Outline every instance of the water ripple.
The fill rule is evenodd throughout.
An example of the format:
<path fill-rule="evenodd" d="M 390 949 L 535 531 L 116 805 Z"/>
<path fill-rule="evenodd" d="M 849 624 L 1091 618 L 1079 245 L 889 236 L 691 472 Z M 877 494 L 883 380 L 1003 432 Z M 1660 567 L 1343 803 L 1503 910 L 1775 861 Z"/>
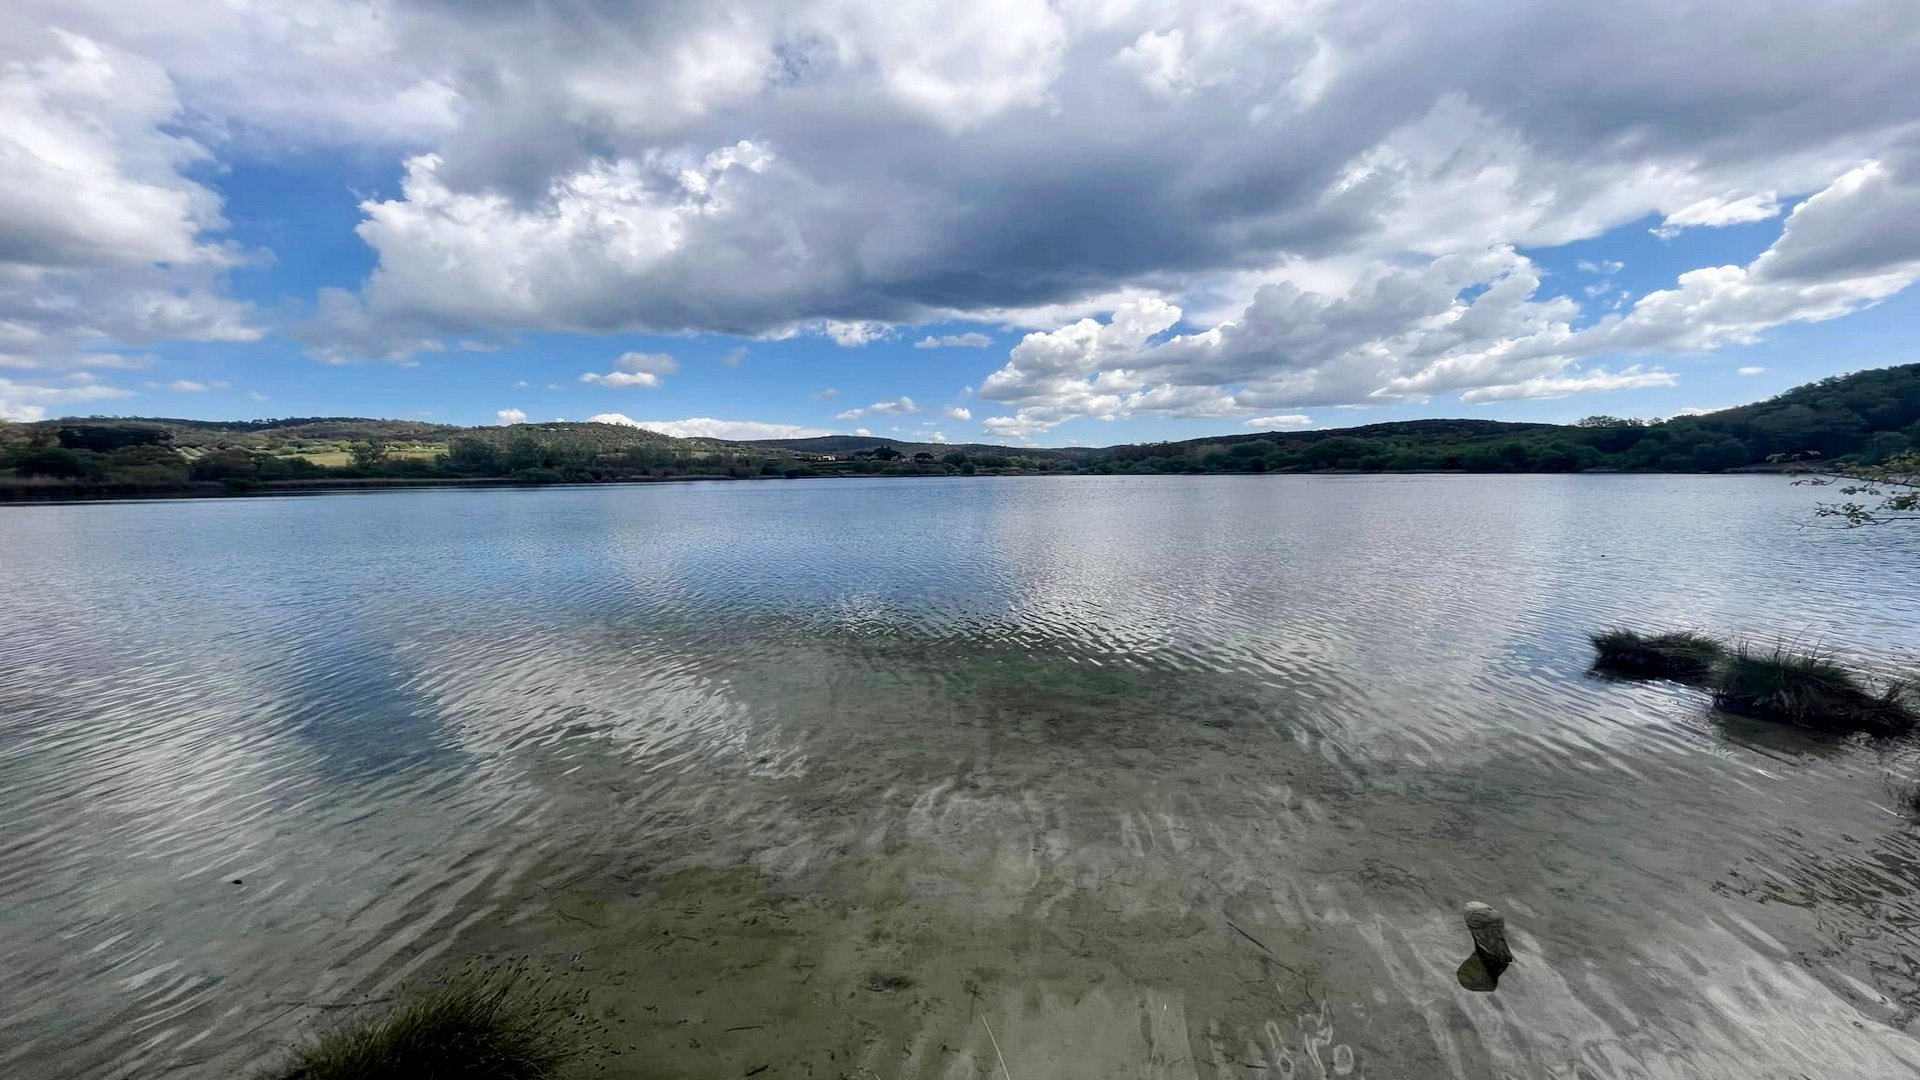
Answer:
<path fill-rule="evenodd" d="M 16 976 L 0 1019 L 0 1073 L 37 1076 L 224 1075 L 291 1037 L 310 1003 L 381 993 L 478 939 L 552 940 L 564 911 L 694 867 L 750 868 L 777 889 L 904 922 L 899 947 L 993 959 L 1030 949 L 1107 973 L 1083 986 L 1029 983 L 1035 1001 L 1135 978 L 1149 1001 L 1181 1000 L 1194 1057 L 1278 1070 L 1339 1047 L 1371 1075 L 1889 1076 L 1920 1063 L 1908 1030 L 1920 1005 L 1920 839 L 1888 808 L 1883 759 L 1870 747 L 1713 716 L 1695 691 L 1587 677 L 1584 633 L 1615 621 L 1815 642 L 1887 671 L 1911 663 L 1920 599 L 1885 582 L 1920 567 L 1915 537 L 1800 529 L 1801 493 L 1768 478 L 1080 478 L 418 493 L 0 510 L 0 943 Z M 1506 906 L 1524 945 L 1520 992 L 1464 997 L 1451 978 L 1462 940 L 1453 913 L 1469 897 Z M 1270 972 L 1228 996 L 1211 976 L 1242 962 L 1254 932 L 1290 937 L 1320 973 L 1310 1011 Z M 1196 931 L 1193 918 L 1229 920 L 1243 936 Z M 979 924 L 963 948 L 932 927 Z"/>

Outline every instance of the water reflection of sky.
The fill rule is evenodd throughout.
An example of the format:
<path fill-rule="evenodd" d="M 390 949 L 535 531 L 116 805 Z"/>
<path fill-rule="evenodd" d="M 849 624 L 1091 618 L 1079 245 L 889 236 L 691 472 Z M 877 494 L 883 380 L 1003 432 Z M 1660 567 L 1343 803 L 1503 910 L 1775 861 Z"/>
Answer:
<path fill-rule="evenodd" d="M 810 882 L 839 859 L 931 851 L 963 860 L 989 837 L 1032 866 L 963 888 L 995 911 L 1024 911 L 1034 879 L 1096 891 L 1112 880 L 1186 882 L 1187 900 L 1314 926 L 1410 1018 L 1431 1012 L 1434 1061 L 1536 1072 L 1542 1050 L 1481 1017 L 1449 1035 L 1456 900 L 1484 894 L 1513 908 L 1535 951 L 1568 959 L 1525 1005 L 1539 1024 L 1584 1027 L 1593 1075 L 1630 1075 L 1657 1051 L 1640 1030 L 1697 1040 L 1678 1067 L 1742 1071 L 1795 1039 L 1866 1069 L 1914 1056 L 1886 1021 L 1911 1013 L 1920 985 L 1898 957 L 1917 945 L 1913 839 L 1890 813 L 1873 751 L 1788 733 L 1731 729 L 1688 691 L 1585 677 L 1585 633 L 1612 621 L 1818 641 L 1872 665 L 1909 662 L 1920 597 L 1889 584 L 1920 567 L 1915 536 L 1803 528 L 1808 493 L 1769 478 L 1547 477 L 1144 478 L 681 485 L 30 508 L 0 517 L 0 820 L 14 839 L 0 882 L 0 945 L 19 958 L 28 996 L 8 1011 L 0 1067 L 130 1076 L 158 1062 L 218 1061 L 292 1021 L 257 1002 L 388 985 L 469 930 L 529 903 L 525 884 L 557 853 L 587 849 L 642 861 L 695 856 Z"/>

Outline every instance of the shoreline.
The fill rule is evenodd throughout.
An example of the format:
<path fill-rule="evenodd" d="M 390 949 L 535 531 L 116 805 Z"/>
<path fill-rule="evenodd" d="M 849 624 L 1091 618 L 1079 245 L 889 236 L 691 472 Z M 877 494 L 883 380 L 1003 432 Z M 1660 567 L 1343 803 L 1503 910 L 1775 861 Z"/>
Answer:
<path fill-rule="evenodd" d="M 345 492 L 483 488 L 574 488 L 703 482 L 822 481 L 857 479 L 966 479 L 1049 476 L 1493 476 L 1579 475 L 1653 477 L 1661 476 L 1814 475 L 1814 471 L 1785 465 L 1759 465 L 1713 472 L 1630 471 L 1595 469 L 1567 472 L 1477 472 L 1462 470 L 1322 470 L 1183 473 L 1101 473 L 1054 470 L 1005 470 L 967 475 L 953 472 L 891 473 L 817 473 L 805 476 L 760 475 L 736 476 L 722 474 L 587 480 L 531 481 L 508 477 L 428 478 L 334 478 L 275 481 L 237 488 L 213 480 L 142 490 L 114 490 L 108 487 L 76 491 L 77 485 L 0 486 L 0 507 L 143 501 L 181 501 L 311 495 Z"/>

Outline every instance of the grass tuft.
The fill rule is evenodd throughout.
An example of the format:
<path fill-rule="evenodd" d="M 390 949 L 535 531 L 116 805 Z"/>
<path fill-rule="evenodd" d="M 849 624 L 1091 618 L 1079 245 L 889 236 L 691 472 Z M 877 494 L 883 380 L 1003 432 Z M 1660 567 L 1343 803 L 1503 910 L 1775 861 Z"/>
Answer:
<path fill-rule="evenodd" d="M 1650 637 L 1624 628 L 1615 628 L 1591 635 L 1590 639 L 1596 651 L 1595 668 L 1610 673 L 1639 678 L 1664 678 L 1682 682 L 1705 683 L 1724 652 L 1723 646 L 1712 638 L 1688 632 L 1675 632 Z"/>
<path fill-rule="evenodd" d="M 1918 721 L 1912 684 L 1897 681 L 1876 694 L 1852 673 L 1823 656 L 1794 653 L 1780 648 L 1764 654 L 1740 650 L 1728 656 L 1713 682 L 1714 704 L 1725 711 L 1830 730 L 1861 731 L 1890 735 L 1911 731 Z"/>
<path fill-rule="evenodd" d="M 523 964 L 473 968 L 440 984 L 410 991 L 386 1012 L 353 1020 L 312 1038 L 294 1050 L 285 1063 L 259 1076 L 261 1080 L 555 1080 L 586 1058 L 591 1044 L 577 998 L 554 991 L 549 981 L 532 979 Z"/>

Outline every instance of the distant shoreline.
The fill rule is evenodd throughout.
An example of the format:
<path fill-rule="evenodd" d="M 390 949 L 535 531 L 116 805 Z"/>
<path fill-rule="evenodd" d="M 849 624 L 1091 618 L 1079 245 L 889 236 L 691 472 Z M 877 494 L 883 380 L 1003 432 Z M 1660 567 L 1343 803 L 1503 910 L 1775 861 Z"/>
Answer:
<path fill-rule="evenodd" d="M 212 481 L 145 489 L 120 486 L 0 483 L 0 507 L 138 501 L 167 501 L 326 494 L 332 492 L 418 490 L 422 489 L 600 487 L 703 482 L 820 481 L 855 479 L 942 479 L 961 480 L 1002 477 L 1067 476 L 1138 476 L 1179 477 L 1245 476 L 1295 477 L 1318 476 L 1484 476 L 1488 477 L 1596 475 L 1650 477 L 1756 475 L 1792 475 L 1813 472 L 1801 464 L 1753 465 L 1719 472 L 1592 470 L 1556 473 L 1449 470 L 1365 470 L 1343 469 L 1256 472 L 1178 473 L 1087 473 L 1052 470 L 1009 470 L 966 475 L 955 473 L 831 473 L 792 477 L 773 475 L 730 476 L 725 474 L 622 478 L 615 480 L 526 480 L 507 477 L 442 478 L 333 478 L 281 481 L 238 487 Z"/>

